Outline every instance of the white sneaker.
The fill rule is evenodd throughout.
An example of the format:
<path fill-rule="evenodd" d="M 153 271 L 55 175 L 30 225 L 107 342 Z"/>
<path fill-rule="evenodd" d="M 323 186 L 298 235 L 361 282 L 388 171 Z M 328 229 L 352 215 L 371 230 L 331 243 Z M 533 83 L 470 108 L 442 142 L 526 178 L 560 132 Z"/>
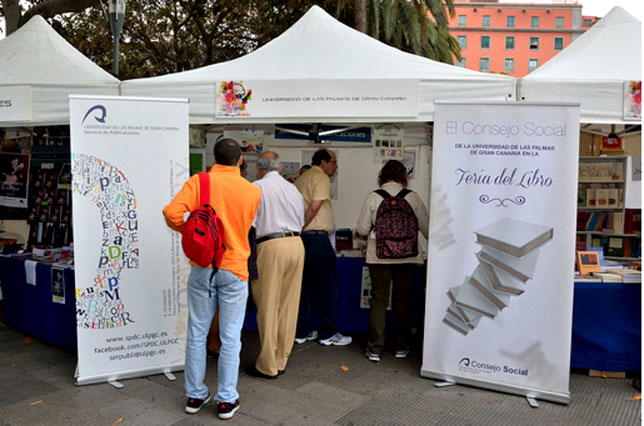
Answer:
<path fill-rule="evenodd" d="M 343 335 L 337 332 L 330 337 L 326 339 L 320 339 L 319 342 L 320 345 L 328 346 L 330 345 L 343 346 L 348 345 L 352 343 L 352 338 L 348 336 Z"/>
<path fill-rule="evenodd" d="M 318 338 L 318 331 L 314 330 L 315 331 L 311 331 L 306 337 L 302 338 L 295 338 L 295 343 L 298 344 L 302 344 L 308 341 L 315 340 Z"/>

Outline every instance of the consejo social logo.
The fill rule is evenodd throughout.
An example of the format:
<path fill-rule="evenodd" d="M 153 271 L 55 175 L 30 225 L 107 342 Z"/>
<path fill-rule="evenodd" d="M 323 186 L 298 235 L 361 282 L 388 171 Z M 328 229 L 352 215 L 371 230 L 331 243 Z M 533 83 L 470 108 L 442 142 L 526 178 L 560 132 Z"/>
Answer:
<path fill-rule="evenodd" d="M 105 106 L 101 105 L 94 105 L 87 111 L 82 121 L 82 125 L 91 113 L 92 117 L 97 121 L 95 122 L 104 123 L 107 116 L 107 111 Z"/>
<path fill-rule="evenodd" d="M 470 365 L 470 359 L 468 357 L 464 357 L 466 358 L 462 358 L 459 362 L 458 365 L 461 366 L 469 367 Z"/>

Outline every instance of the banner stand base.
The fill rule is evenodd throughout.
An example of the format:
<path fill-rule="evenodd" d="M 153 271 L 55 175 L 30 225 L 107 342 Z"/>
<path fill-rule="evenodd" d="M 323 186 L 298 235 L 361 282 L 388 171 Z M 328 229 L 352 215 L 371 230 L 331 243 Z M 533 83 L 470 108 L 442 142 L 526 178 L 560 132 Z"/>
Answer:
<path fill-rule="evenodd" d="M 481 380 L 454 375 L 442 372 L 428 370 L 421 367 L 421 377 L 439 381 L 438 387 L 448 386 L 447 383 L 469 386 L 526 397 L 532 408 L 538 408 L 539 406 L 536 400 L 538 398 L 542 400 L 549 401 L 566 405 L 570 404 L 570 393 L 564 393 L 546 392 L 528 388 L 512 385 Z"/>
<path fill-rule="evenodd" d="M 117 389 L 121 389 L 125 386 L 123 384 L 115 380 L 108 380 L 108 382 L 107 383 L 111 385 Z"/>
<path fill-rule="evenodd" d="M 446 387 L 455 385 L 455 382 L 447 381 L 443 381 L 445 382 L 438 382 L 434 383 L 434 386 L 437 387 Z"/>
<path fill-rule="evenodd" d="M 164 371 L 163 373 L 167 379 L 167 380 L 171 381 L 175 381 L 176 379 L 176 377 L 168 370 L 169 371 Z"/>
<path fill-rule="evenodd" d="M 526 396 L 526 398 L 530 406 L 537 409 L 539 408 L 539 405 L 537 401 L 534 397 L 530 396 Z"/>

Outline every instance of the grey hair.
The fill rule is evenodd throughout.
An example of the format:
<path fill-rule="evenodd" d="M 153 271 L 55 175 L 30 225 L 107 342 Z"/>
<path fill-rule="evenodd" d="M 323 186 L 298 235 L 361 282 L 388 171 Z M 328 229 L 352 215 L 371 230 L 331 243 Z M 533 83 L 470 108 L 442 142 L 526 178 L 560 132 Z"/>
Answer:
<path fill-rule="evenodd" d="M 281 164 L 279 156 L 276 154 L 274 158 L 269 160 L 266 157 L 260 156 L 257 161 L 257 166 L 260 171 L 264 171 L 279 170 Z"/>

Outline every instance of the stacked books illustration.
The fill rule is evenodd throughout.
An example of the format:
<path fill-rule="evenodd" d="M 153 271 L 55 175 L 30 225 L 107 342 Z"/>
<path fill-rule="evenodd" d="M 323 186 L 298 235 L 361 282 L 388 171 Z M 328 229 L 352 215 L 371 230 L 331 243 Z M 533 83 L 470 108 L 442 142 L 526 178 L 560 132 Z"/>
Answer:
<path fill-rule="evenodd" d="M 482 317 L 494 319 L 500 311 L 508 307 L 512 296 L 521 296 L 526 290 L 526 283 L 534 276 L 539 255 L 539 248 L 553 238 L 553 228 L 507 218 L 503 218 L 476 231 L 476 243 L 482 247 L 476 254 L 478 265 L 472 273 L 464 279 L 460 285 L 450 288 L 447 293 L 451 302 L 442 321 L 461 334 L 466 335 L 477 326 Z"/>
<path fill-rule="evenodd" d="M 440 186 L 436 186 L 431 189 L 433 195 L 430 202 L 430 210 L 432 213 L 429 228 L 429 241 L 433 244 L 440 250 L 447 248 L 455 242 L 454 236 L 451 231 L 449 226 L 452 220 L 451 213 L 447 201 L 447 195 Z"/>

